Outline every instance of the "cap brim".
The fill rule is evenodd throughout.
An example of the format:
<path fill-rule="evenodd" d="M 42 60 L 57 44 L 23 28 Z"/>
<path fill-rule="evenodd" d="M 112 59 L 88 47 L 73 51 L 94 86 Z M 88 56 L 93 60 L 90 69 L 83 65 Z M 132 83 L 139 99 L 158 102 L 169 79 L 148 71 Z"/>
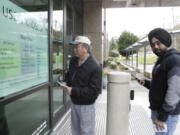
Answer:
<path fill-rule="evenodd" d="M 74 41 L 68 44 L 72 45 L 77 45 L 81 43 L 79 42 Z"/>

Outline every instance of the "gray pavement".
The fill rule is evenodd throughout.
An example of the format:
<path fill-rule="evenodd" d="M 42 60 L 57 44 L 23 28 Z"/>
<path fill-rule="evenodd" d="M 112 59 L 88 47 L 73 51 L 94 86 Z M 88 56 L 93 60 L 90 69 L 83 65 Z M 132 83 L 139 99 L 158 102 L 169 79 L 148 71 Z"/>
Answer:
<path fill-rule="evenodd" d="M 150 109 L 148 108 L 149 104 L 148 99 L 148 89 L 147 89 L 140 85 L 134 80 L 132 81 L 131 82 L 130 87 L 135 90 L 135 100 L 130 103 L 133 105 L 139 105 L 144 108 L 144 109 L 148 115 L 148 116 L 150 120 Z M 175 132 L 174 135 L 180 135 L 180 120 L 178 124 Z"/>
<path fill-rule="evenodd" d="M 129 135 L 154 135 L 153 130 L 152 123 L 150 117 L 150 109 L 148 108 L 149 104 L 148 99 L 148 90 L 142 86 L 137 83 L 137 81 L 133 80 L 132 80 L 130 84 L 130 89 L 135 91 L 135 97 L 133 101 L 131 101 L 131 107 L 129 123 Z M 96 102 L 96 135 L 106 135 L 106 124 L 107 96 L 107 91 L 105 88 L 102 93 Z M 71 135 L 70 130 L 70 111 L 64 116 L 67 118 L 64 118 L 59 122 L 57 127 L 56 127 L 51 135 Z M 180 135 L 180 123 L 179 123 L 174 135 Z"/>

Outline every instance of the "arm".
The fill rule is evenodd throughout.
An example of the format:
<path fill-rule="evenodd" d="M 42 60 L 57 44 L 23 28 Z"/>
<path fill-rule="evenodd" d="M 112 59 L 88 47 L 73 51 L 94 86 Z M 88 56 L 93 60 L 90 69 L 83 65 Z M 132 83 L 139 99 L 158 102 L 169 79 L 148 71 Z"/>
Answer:
<path fill-rule="evenodd" d="M 147 89 L 151 89 L 150 88 L 151 81 L 147 79 L 145 79 L 145 81 L 144 85 Z"/>
<path fill-rule="evenodd" d="M 69 72 L 68 70 L 65 74 L 65 81 L 67 85 L 67 86 L 71 86 L 69 74 Z"/>
<path fill-rule="evenodd" d="M 168 86 L 167 93 L 166 93 L 164 102 L 160 111 L 159 114 L 158 120 L 162 121 L 166 121 L 168 117 L 169 114 L 175 110 L 178 103 L 179 103 L 180 97 L 180 66 L 179 66 L 175 65 L 177 66 L 172 67 L 168 73 L 167 78 L 168 76 L 168 82 L 167 80 Z"/>
<path fill-rule="evenodd" d="M 151 81 L 146 79 L 139 79 L 138 82 L 142 85 L 148 89 L 150 89 L 150 85 Z"/>
<path fill-rule="evenodd" d="M 61 84 L 61 88 L 62 86 L 63 88 L 67 93 L 68 95 L 72 95 L 71 94 L 72 87 L 70 87 L 65 84 Z"/>
<path fill-rule="evenodd" d="M 67 85 L 67 86 L 71 86 L 71 80 L 70 71 L 73 65 L 73 63 L 76 59 L 76 57 L 72 57 L 69 64 L 69 69 L 68 70 L 65 74 L 65 81 Z"/>

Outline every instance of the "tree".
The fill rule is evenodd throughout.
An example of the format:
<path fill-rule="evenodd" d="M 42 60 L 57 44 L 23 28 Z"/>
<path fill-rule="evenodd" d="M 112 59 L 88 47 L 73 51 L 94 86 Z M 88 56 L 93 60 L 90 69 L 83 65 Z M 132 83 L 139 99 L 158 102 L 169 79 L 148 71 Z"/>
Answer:
<path fill-rule="evenodd" d="M 125 31 L 123 32 L 122 33 L 118 39 L 117 42 L 118 46 L 118 50 L 120 54 L 124 56 L 126 54 L 122 52 L 124 51 L 123 50 L 134 43 L 138 41 L 139 39 L 137 36 L 132 33 Z"/>
<path fill-rule="evenodd" d="M 109 56 L 114 57 L 118 57 L 119 55 L 117 44 L 117 40 L 113 38 L 112 38 L 110 42 L 109 55 Z"/>
<path fill-rule="evenodd" d="M 110 42 L 110 50 L 118 49 L 117 48 L 117 39 L 113 38 L 112 38 Z"/>

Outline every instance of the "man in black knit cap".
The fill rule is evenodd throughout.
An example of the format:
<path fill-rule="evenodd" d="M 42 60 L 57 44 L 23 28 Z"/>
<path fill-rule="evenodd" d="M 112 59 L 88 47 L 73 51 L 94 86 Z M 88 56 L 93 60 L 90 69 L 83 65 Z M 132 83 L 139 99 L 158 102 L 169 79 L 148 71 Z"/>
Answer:
<path fill-rule="evenodd" d="M 140 79 L 140 84 L 146 87 L 150 90 L 149 93 L 149 98 L 151 113 L 151 118 L 157 130 L 154 135 L 173 135 L 174 132 L 179 119 L 180 109 L 180 52 L 175 49 L 171 48 L 168 48 L 171 46 L 171 42 L 172 42 L 170 34 L 165 30 L 161 28 L 157 28 L 153 30 L 148 34 L 148 37 L 153 53 L 157 55 L 158 57 L 152 72 L 152 80 Z"/>

